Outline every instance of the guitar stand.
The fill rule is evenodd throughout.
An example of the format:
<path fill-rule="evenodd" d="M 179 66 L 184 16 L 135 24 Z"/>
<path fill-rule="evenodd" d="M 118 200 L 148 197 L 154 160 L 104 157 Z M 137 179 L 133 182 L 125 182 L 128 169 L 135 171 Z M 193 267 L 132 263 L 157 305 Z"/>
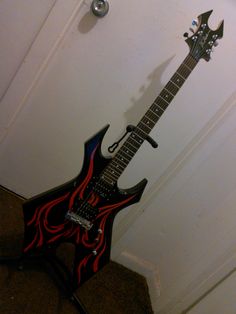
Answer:
<path fill-rule="evenodd" d="M 17 263 L 18 265 L 17 267 L 20 272 L 24 269 L 24 262 L 27 260 L 37 260 L 41 262 L 45 262 L 51 266 L 56 276 L 56 280 L 59 285 L 63 286 L 66 295 L 69 299 L 76 306 L 79 311 L 80 314 L 89 314 L 83 304 L 75 293 L 75 289 L 72 288 L 71 280 L 71 275 L 68 269 L 64 263 L 57 257 L 55 253 L 48 252 L 48 253 L 43 255 L 37 256 L 17 256 L 13 257 L 3 256 L 0 257 L 0 264 L 12 264 Z M 65 274 L 67 278 L 66 280 L 65 278 Z"/>

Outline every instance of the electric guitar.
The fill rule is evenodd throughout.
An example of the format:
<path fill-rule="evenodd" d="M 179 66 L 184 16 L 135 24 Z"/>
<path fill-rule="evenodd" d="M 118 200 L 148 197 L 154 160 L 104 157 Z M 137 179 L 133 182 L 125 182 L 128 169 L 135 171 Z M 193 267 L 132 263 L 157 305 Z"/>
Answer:
<path fill-rule="evenodd" d="M 198 20 L 193 22 L 195 29 L 190 36 L 185 32 L 186 41 L 190 49 L 189 53 L 177 70 L 136 126 L 128 126 L 127 130 L 129 134 L 120 149 L 111 157 L 104 157 L 101 153 L 101 143 L 109 125 L 104 128 L 85 143 L 85 149 L 83 166 L 79 175 L 63 185 L 27 200 L 23 205 L 25 228 L 23 250 L 23 256 L 42 254 L 46 250 L 56 249 L 62 242 L 69 242 L 75 245 L 75 253 L 73 267 L 70 273 L 76 287 L 80 285 L 109 262 L 111 246 L 112 227 L 115 216 L 120 210 L 139 201 L 147 183 L 146 178 L 130 189 L 118 189 L 117 181 L 133 157 L 146 139 L 153 147 L 157 146 L 154 140 L 148 135 L 201 58 L 209 62 L 213 46 L 217 46 L 217 40 L 223 37 L 223 20 L 216 30 L 211 30 L 207 24 L 212 11 L 208 11 L 198 16 Z M 119 143 L 115 143 L 110 149 L 111 152 Z"/>

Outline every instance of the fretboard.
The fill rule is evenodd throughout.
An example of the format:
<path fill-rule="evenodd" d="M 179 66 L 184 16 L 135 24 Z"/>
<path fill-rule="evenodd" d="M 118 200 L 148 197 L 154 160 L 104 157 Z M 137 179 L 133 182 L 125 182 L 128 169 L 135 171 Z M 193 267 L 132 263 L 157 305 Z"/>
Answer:
<path fill-rule="evenodd" d="M 145 140 L 147 136 L 151 131 L 171 102 L 190 74 L 195 67 L 198 62 L 189 54 L 185 59 L 172 77 L 162 90 L 158 97 L 154 101 L 150 107 L 141 119 L 134 130 L 130 134 L 121 147 L 104 170 L 102 173 L 101 179 L 105 181 L 108 185 L 114 185 L 117 181 L 136 153 Z"/>

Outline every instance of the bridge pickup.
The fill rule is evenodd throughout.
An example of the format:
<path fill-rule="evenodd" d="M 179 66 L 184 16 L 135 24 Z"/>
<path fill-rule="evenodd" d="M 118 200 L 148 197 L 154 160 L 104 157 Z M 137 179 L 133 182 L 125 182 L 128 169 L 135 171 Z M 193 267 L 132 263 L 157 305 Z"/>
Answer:
<path fill-rule="evenodd" d="M 67 212 L 66 216 L 64 217 L 67 219 L 80 225 L 87 230 L 90 230 L 92 228 L 93 224 L 88 220 L 80 216 L 73 212 Z"/>

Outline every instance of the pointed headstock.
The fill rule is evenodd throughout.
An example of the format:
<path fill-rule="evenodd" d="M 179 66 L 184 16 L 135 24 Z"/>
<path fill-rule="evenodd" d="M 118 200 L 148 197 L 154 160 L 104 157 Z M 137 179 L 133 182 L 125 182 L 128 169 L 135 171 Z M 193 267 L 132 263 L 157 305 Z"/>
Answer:
<path fill-rule="evenodd" d="M 197 62 L 202 58 L 208 61 L 210 60 L 213 47 L 219 45 L 217 40 L 223 37 L 223 33 L 224 21 L 222 20 L 216 30 L 211 30 L 208 25 L 208 20 L 213 10 L 212 10 L 202 14 L 198 16 L 198 21 L 193 21 L 193 26 L 195 26 L 197 30 L 189 29 L 194 33 L 185 40 L 190 48 L 190 54 Z"/>

